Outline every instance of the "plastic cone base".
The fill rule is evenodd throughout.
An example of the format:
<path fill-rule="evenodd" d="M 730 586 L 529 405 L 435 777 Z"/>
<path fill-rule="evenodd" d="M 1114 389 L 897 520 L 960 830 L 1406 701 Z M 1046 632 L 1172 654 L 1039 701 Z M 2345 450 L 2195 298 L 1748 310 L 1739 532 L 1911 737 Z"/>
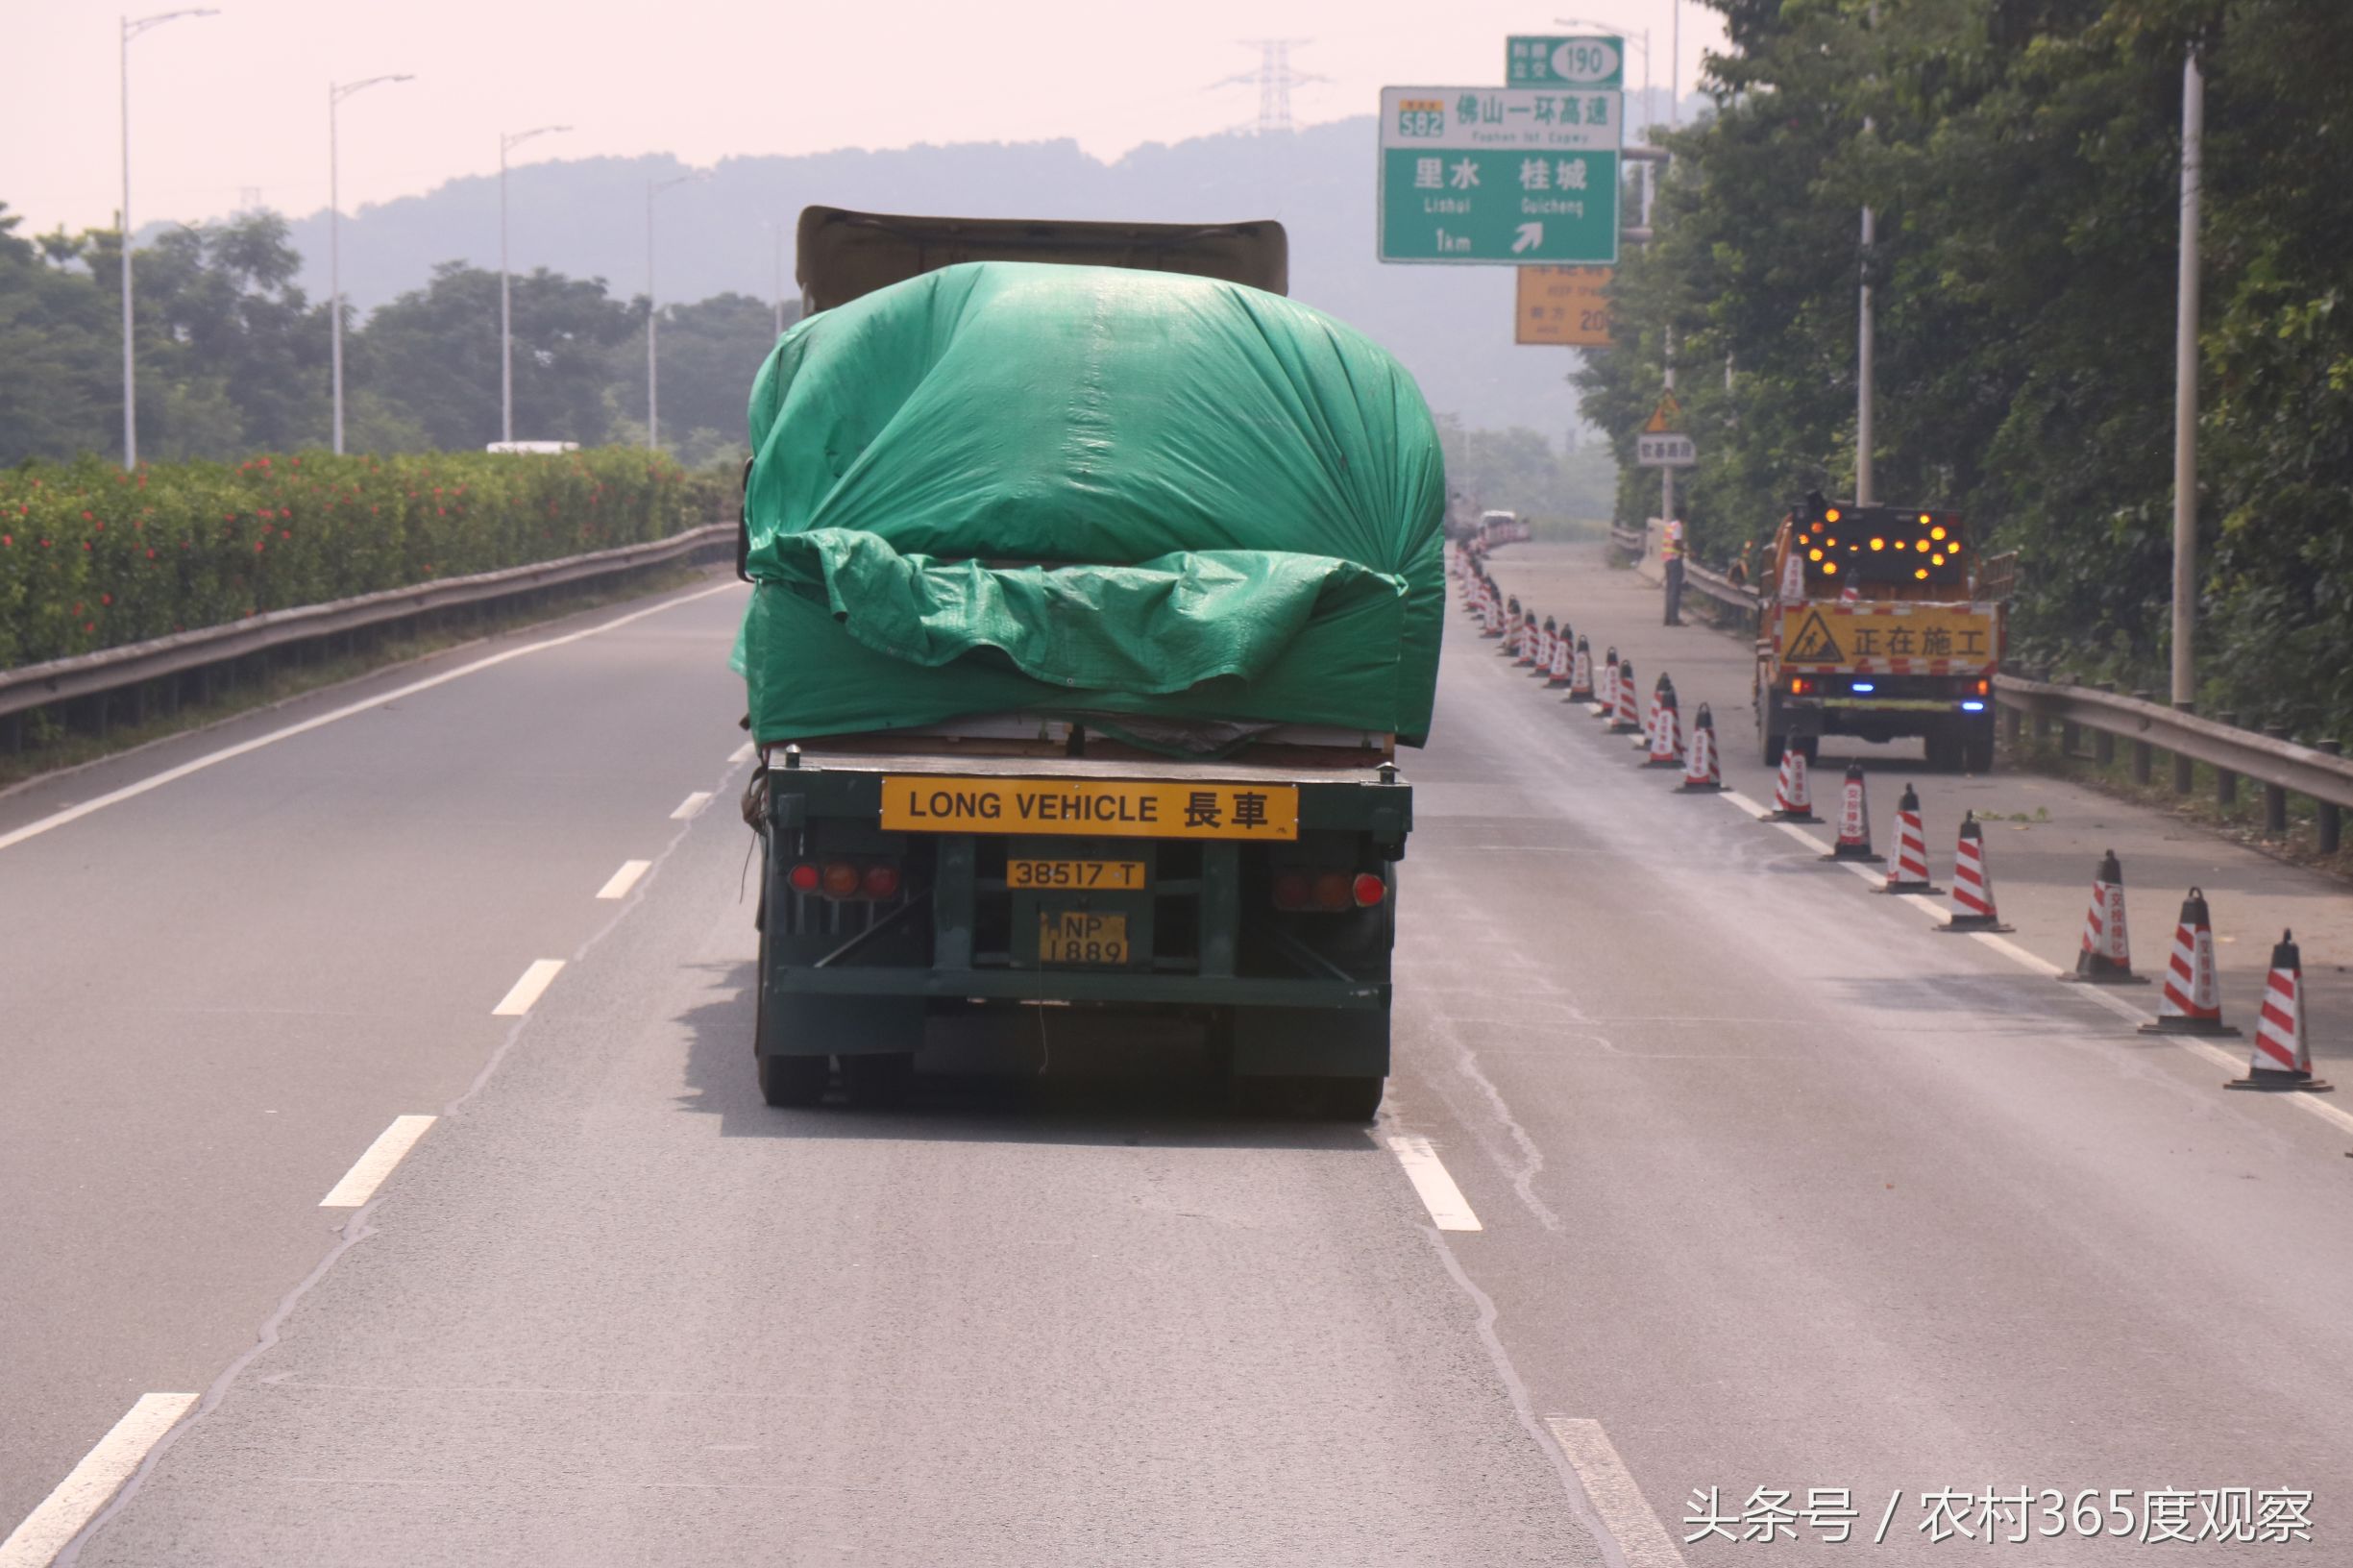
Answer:
<path fill-rule="evenodd" d="M 1880 886 L 1873 891 L 1885 894 L 1941 894 L 1947 891 L 1929 881 L 1904 881 Z"/>
<path fill-rule="evenodd" d="M 1789 811 L 1777 809 L 1764 815 L 1759 821 L 1767 822 L 1786 822 L 1820 823 L 1825 820 L 1809 811 Z"/>
<path fill-rule="evenodd" d="M 1872 852 L 1867 848 L 1856 848 L 1841 845 L 1833 848 L 1832 852 L 1820 857 L 1823 861 L 1830 861 L 1880 865 L 1885 865 L 1885 857 Z"/>
<path fill-rule="evenodd" d="M 2095 955 L 2089 960 L 2089 967 L 2062 973 L 2055 977 L 2061 982 L 2114 986 L 2149 984 L 2149 978 L 2115 965 L 2113 961 Z"/>
<path fill-rule="evenodd" d="M 2139 1033 L 2150 1035 L 2188 1035 L 2211 1038 L 2241 1038 L 2240 1029 L 2216 1021 L 2178 1016 L 2166 1016 L 2140 1026 Z"/>
<path fill-rule="evenodd" d="M 1640 766 L 1648 770 L 1670 769 L 1682 770 L 1685 766 L 1684 760 L 1678 757 L 1647 757 L 1647 747 L 1645 747 L 1646 760 Z"/>
<path fill-rule="evenodd" d="M 1642 732 L 1643 726 L 1637 723 L 1614 721 L 1607 727 L 1606 733 L 1617 734 L 1637 734 Z"/>
<path fill-rule="evenodd" d="M 1721 782 L 1710 781 L 1696 784 L 1687 782 L 1679 785 L 1673 793 L 1696 795 L 1721 793 L 1727 788 Z"/>
<path fill-rule="evenodd" d="M 1589 687 L 1581 690 L 1573 687 L 1569 691 L 1565 699 L 1574 702 L 1589 702 L 1595 700 L 1595 692 Z"/>
<path fill-rule="evenodd" d="M 2223 1087 L 2234 1090 L 2278 1092 L 2302 1092 L 2322 1093 L 2334 1091 L 2334 1085 L 2305 1073 L 2281 1070 L 2252 1068 L 2246 1078 L 2226 1081 Z"/>
<path fill-rule="evenodd" d="M 2000 921 L 1998 916 L 1967 916 L 1955 915 L 1949 918 L 1947 924 L 1933 928 L 1941 933 L 1967 934 L 1979 932 L 2007 933 L 2016 931 L 2014 927 Z"/>

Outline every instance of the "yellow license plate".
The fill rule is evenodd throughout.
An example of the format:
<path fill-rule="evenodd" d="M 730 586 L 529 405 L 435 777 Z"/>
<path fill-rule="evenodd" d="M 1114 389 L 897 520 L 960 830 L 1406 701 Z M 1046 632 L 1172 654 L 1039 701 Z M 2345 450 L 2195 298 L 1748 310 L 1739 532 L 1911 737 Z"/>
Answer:
<path fill-rule="evenodd" d="M 1086 911 L 1050 911 L 1041 914 L 1040 964 L 1125 966 L 1129 961 L 1127 914 Z"/>
<path fill-rule="evenodd" d="M 1143 862 L 1091 860 L 1008 859 L 1008 886 L 1015 889 L 1140 890 L 1147 884 Z"/>

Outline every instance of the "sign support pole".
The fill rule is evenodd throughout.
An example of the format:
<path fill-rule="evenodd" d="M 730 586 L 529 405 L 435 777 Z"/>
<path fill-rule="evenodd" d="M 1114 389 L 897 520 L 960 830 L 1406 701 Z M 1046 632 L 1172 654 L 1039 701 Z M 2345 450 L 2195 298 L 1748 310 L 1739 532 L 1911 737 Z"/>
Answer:
<path fill-rule="evenodd" d="M 1662 483 L 1661 515 L 1662 521 L 1671 520 L 1675 515 L 1675 469 L 1670 466 L 1661 468 Z M 1674 334 L 1670 325 L 1665 331 L 1664 388 L 1671 398 L 1675 388 L 1674 347 Z"/>
<path fill-rule="evenodd" d="M 2202 168 L 2203 78 L 2194 45 L 2184 56 L 2182 136 L 2177 296 L 2173 548 L 2170 668 L 2171 701 L 2186 712 L 2194 700 L 2194 635 L 2196 584 L 2196 499 L 2197 341 L 2199 327 L 2199 220 Z"/>

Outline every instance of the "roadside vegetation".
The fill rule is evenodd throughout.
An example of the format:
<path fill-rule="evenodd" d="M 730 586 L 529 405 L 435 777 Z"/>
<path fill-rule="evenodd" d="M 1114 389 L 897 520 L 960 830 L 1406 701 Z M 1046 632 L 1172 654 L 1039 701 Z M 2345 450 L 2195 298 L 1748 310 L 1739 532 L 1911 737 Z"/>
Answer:
<path fill-rule="evenodd" d="M 1734 54 L 1711 61 L 1718 110 L 1703 125 L 1659 137 L 1675 156 L 1656 201 L 1654 244 L 1630 249 L 1614 294 L 1618 351 L 1586 356 L 1584 406 L 1626 460 L 1614 512 L 1628 522 L 1657 509 L 1657 474 L 1631 467 L 1634 431 L 1657 401 L 1671 333 L 1680 399 L 1702 460 L 1678 487 L 1701 556 L 1724 562 L 1807 487 L 1852 493 L 1858 280 L 1875 282 L 1878 315 L 1876 480 L 1881 499 L 1963 510 L 1988 548 L 2021 552 L 2013 655 L 2121 686 L 2164 688 L 2170 596 L 2173 350 L 2183 52 L 2198 43 L 2207 79 L 2200 459 L 2200 704 L 2318 738 L 2353 731 L 2353 329 L 2346 258 L 2353 249 L 2353 35 L 2338 6 L 2292 0 L 1705 0 L 1728 18 Z M 1859 208 L 1876 208 L 1877 244 L 1859 248 Z"/>

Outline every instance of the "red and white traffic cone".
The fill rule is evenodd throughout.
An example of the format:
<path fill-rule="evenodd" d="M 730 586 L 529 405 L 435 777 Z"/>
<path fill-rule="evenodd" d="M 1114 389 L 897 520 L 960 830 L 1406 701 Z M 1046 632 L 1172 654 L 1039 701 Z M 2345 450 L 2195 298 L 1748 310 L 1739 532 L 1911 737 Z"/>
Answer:
<path fill-rule="evenodd" d="M 1638 716 L 1634 671 L 1630 660 L 1621 660 L 1616 669 L 1616 708 L 1606 732 L 1614 734 L 1640 734 L 1644 727 Z"/>
<path fill-rule="evenodd" d="M 1873 852 L 1863 771 L 1860 764 L 1851 764 L 1843 783 L 1837 838 L 1832 852 L 1822 858 L 1828 860 L 1881 864 L 1884 858 Z"/>
<path fill-rule="evenodd" d="M 1769 821 L 1817 822 L 1821 821 L 1811 810 L 1807 762 L 1804 752 L 1795 742 L 1786 745 L 1777 782 L 1775 808 L 1761 820 Z"/>
<path fill-rule="evenodd" d="M 2225 1082 L 2225 1087 L 2240 1090 L 2332 1091 L 2333 1084 L 2314 1078 L 2303 1008 L 2300 953 L 2291 931 L 2284 930 L 2281 941 L 2275 945 L 2246 1078 Z"/>
<path fill-rule="evenodd" d="M 1524 613 L 1519 636 L 1513 646 L 1516 666 L 1523 668 L 1533 667 L 1542 644 L 1542 632 L 1536 622 L 1535 613 L 1531 609 Z"/>
<path fill-rule="evenodd" d="M 1616 649 L 1612 646 L 1606 651 L 1594 710 L 1596 716 L 1606 721 L 1614 721 L 1617 713 L 1621 660 Z"/>
<path fill-rule="evenodd" d="M 1564 700 L 1571 702 L 1591 702 L 1595 697 L 1592 663 L 1588 640 L 1581 635 L 1577 638 L 1571 657 L 1569 688 Z"/>
<path fill-rule="evenodd" d="M 1691 731 L 1685 773 L 1677 793 L 1721 793 L 1724 788 L 1717 759 L 1712 714 L 1708 705 L 1703 702 L 1698 709 Z"/>
<path fill-rule="evenodd" d="M 2108 850 L 2096 870 L 2075 970 L 2057 976 L 2061 981 L 2110 985 L 2147 984 L 2146 978 L 2134 973 L 2131 968 L 2123 887 L 2120 862 L 2113 850 Z"/>
<path fill-rule="evenodd" d="M 1935 894 L 1941 891 L 1933 885 L 1928 872 L 1924 835 L 1919 799 L 1912 786 L 1908 784 L 1900 798 L 1897 818 L 1898 845 L 1881 891 L 1887 894 Z"/>
<path fill-rule="evenodd" d="M 1682 750 L 1678 698 L 1671 682 L 1662 674 L 1654 698 L 1654 717 L 1647 747 L 1648 754 L 1642 766 L 1653 769 L 1680 767 Z"/>
<path fill-rule="evenodd" d="M 2209 910 L 2200 889 L 2193 886 L 2184 901 L 2172 943 L 2156 1020 L 2142 1026 L 2141 1033 L 2238 1037 L 2241 1031 L 2223 1024 L 2219 999 L 2218 979 Z"/>
<path fill-rule="evenodd" d="M 1491 585 L 1484 596 L 1482 616 L 1483 625 L 1482 637 L 1487 639 L 1500 639 L 1504 634 L 1503 610 Z"/>
<path fill-rule="evenodd" d="M 1572 639 L 1570 629 L 1564 623 L 1554 636 L 1552 646 L 1552 658 L 1547 670 L 1547 690 L 1565 688 L 1570 684 L 1573 665 Z"/>
<path fill-rule="evenodd" d="M 1981 827 L 1970 811 L 1961 824 L 1956 851 L 1951 894 L 1955 911 L 1939 930 L 1949 932 L 2008 932 L 2015 929 L 1999 919 L 1993 884 L 1986 867 Z"/>
<path fill-rule="evenodd" d="M 1663 695 L 1672 689 L 1672 681 L 1663 672 L 1654 682 L 1648 703 L 1644 708 L 1640 735 L 1632 744 L 1634 749 L 1648 752 L 1657 726 Z"/>

